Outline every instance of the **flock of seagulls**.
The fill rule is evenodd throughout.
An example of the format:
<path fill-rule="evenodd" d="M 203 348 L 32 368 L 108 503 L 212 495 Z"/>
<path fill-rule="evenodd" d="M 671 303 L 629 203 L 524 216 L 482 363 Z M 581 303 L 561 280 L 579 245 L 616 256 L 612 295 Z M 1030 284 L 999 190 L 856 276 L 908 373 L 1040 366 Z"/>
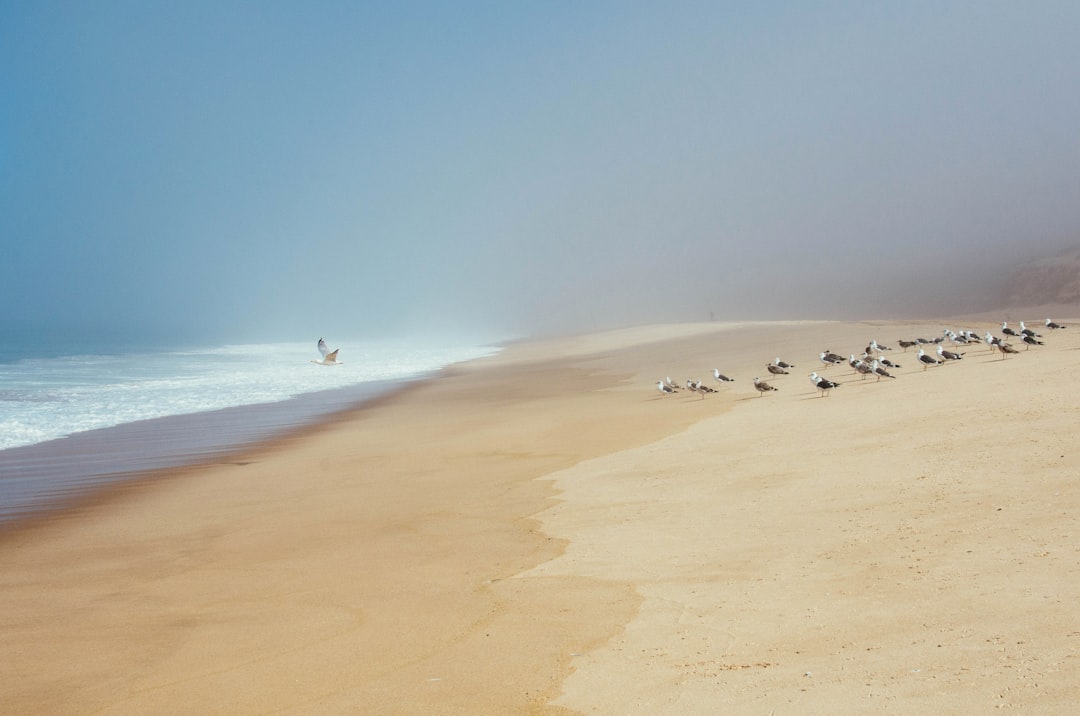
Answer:
<path fill-rule="evenodd" d="M 905 352 L 910 348 L 919 347 L 915 358 L 925 371 L 929 368 L 963 360 L 965 352 L 959 349 L 965 346 L 986 345 L 991 352 L 998 351 L 1003 359 L 1021 352 L 1010 343 L 1009 339 L 1024 343 L 1026 351 L 1033 346 L 1044 346 L 1043 336 L 1021 322 L 1018 330 L 1011 327 L 1004 320 L 1001 325 L 1001 336 L 995 336 L 988 330 L 982 337 L 970 330 L 955 331 L 945 328 L 941 335 L 930 339 L 899 340 L 897 345 Z M 883 378 L 895 380 L 896 376 L 889 371 L 903 367 L 883 354 L 894 349 L 871 340 L 859 356 L 851 352 L 847 358 L 827 349 L 818 354 L 824 370 L 836 365 L 847 364 L 863 379 L 873 375 L 878 382 Z M 812 371 L 808 377 L 822 397 L 828 396 L 832 390 L 841 385 L 839 381 L 829 379 Z M 795 365 L 777 357 L 765 366 L 769 374 L 775 376 L 789 375 Z M 687 379 L 685 389 L 703 398 L 718 391 L 696 379 Z M 683 390 L 668 377 L 656 383 L 659 392 L 663 395 L 672 395 Z M 758 377 L 753 377 L 753 386 L 760 397 L 779 389 Z M 714 368 L 713 377 L 719 385 L 735 381 Z M 1067 327 L 1048 318 L 1045 323 L 1045 331 L 1056 331 Z M 947 341 L 953 350 L 945 347 Z"/>

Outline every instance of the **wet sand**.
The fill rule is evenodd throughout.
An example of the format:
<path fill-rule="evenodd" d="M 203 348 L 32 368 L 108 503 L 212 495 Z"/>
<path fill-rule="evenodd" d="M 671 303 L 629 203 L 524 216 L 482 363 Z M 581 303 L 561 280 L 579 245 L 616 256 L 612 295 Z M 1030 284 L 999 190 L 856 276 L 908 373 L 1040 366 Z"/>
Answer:
<path fill-rule="evenodd" d="M 818 351 L 856 352 L 872 338 L 894 346 L 896 338 L 940 334 L 944 321 L 920 322 L 811 322 L 658 326 L 514 345 L 498 356 L 466 364 L 323 427 L 213 464 L 157 474 L 0 535 L 0 710 L 9 713 L 765 713 L 981 712 L 1000 706 L 1061 713 L 1080 698 L 1074 670 L 1080 638 L 1074 607 L 1080 594 L 1076 429 L 1080 326 L 1046 337 L 1046 344 L 1007 359 L 972 347 L 961 362 L 924 371 L 897 349 L 896 381 L 858 380 L 846 366 L 821 370 Z M 664 375 L 710 379 L 713 366 L 739 380 L 708 397 L 660 395 L 652 384 Z M 759 398 L 749 382 L 776 355 L 796 364 L 791 375 L 768 378 L 780 390 Z M 844 382 L 823 399 L 805 377 L 813 369 Z M 973 319 L 952 327 L 997 328 Z"/>

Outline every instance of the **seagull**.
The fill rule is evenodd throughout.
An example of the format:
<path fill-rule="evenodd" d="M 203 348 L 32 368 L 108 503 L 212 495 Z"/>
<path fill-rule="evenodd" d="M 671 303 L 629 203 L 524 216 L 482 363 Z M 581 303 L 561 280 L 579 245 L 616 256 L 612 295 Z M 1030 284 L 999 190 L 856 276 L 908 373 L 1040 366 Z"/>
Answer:
<path fill-rule="evenodd" d="M 880 358 L 879 360 L 882 365 L 888 368 L 898 369 L 902 367 L 901 365 L 890 360 L 886 358 Z"/>
<path fill-rule="evenodd" d="M 1033 345 L 1043 345 L 1044 343 L 1036 338 L 1034 335 L 1025 334 L 1022 335 L 1022 341 L 1027 345 L 1026 349 Z"/>
<path fill-rule="evenodd" d="M 966 337 L 958 334 L 950 329 L 944 329 L 944 335 L 955 345 L 967 345 L 968 341 Z"/>
<path fill-rule="evenodd" d="M 776 375 L 787 375 L 789 372 L 782 367 L 776 364 L 771 363 L 767 365 L 767 369 L 771 374 Z"/>
<path fill-rule="evenodd" d="M 714 378 L 717 382 L 733 382 L 735 380 L 720 373 L 719 370 L 714 368 L 713 374 Z"/>
<path fill-rule="evenodd" d="M 665 377 L 665 385 L 670 388 L 671 388 L 672 392 L 678 392 L 679 388 L 672 380 L 670 376 Z"/>
<path fill-rule="evenodd" d="M 1007 356 L 1007 354 L 1016 354 L 1019 352 L 1014 348 L 1003 340 L 997 339 L 996 345 L 1002 354 L 1003 361 Z"/>
<path fill-rule="evenodd" d="M 1007 322 L 1003 320 L 1002 326 L 1002 330 L 1003 334 L 1015 337 L 1018 336 L 1016 331 L 1008 327 Z"/>
<path fill-rule="evenodd" d="M 340 365 L 343 363 L 337 360 L 338 349 L 331 351 L 329 349 L 323 338 L 320 338 L 317 345 L 319 351 L 322 356 L 322 360 L 310 360 L 311 363 L 328 366 L 333 365 Z"/>
<path fill-rule="evenodd" d="M 1066 325 L 1057 323 L 1053 321 L 1048 317 L 1045 324 L 1047 329 L 1053 330 L 1058 329 L 1063 329 L 1067 327 Z"/>
<path fill-rule="evenodd" d="M 891 374 L 882 366 L 878 360 L 874 360 L 871 367 L 873 372 L 878 376 L 877 379 L 879 382 L 881 377 L 885 377 L 895 379 L 895 376 Z"/>
<path fill-rule="evenodd" d="M 908 348 L 918 345 L 918 341 L 910 341 L 900 339 L 898 343 L 904 350 L 905 353 Z"/>
<path fill-rule="evenodd" d="M 675 389 L 665 384 L 663 380 L 658 380 L 656 384 L 659 392 L 663 395 L 668 395 L 676 393 Z"/>
<path fill-rule="evenodd" d="M 1041 335 L 1030 329 L 1025 326 L 1024 321 L 1020 322 L 1021 331 L 1021 335 L 1025 335 L 1035 337 L 1041 337 Z"/>
<path fill-rule="evenodd" d="M 950 351 L 944 349 L 940 344 L 937 348 L 937 354 L 943 361 L 956 360 L 961 360 L 963 355 L 963 354 Z"/>
<path fill-rule="evenodd" d="M 840 356 L 827 350 L 820 354 L 820 359 L 826 368 L 832 365 L 843 363 L 844 359 Z"/>
<path fill-rule="evenodd" d="M 759 397 L 763 396 L 765 392 L 774 391 L 778 389 L 762 381 L 756 376 L 753 380 L 755 389 L 759 392 Z"/>
<path fill-rule="evenodd" d="M 918 355 L 918 359 L 923 365 L 924 372 L 929 365 L 939 365 L 943 362 L 925 353 L 924 349 L 920 348 Z"/>
<path fill-rule="evenodd" d="M 890 347 L 881 345 L 877 343 L 876 339 L 872 339 L 869 346 L 872 350 L 867 352 L 881 352 L 894 350 Z"/>
<path fill-rule="evenodd" d="M 812 372 L 809 376 L 810 380 L 821 393 L 822 397 L 826 396 L 831 389 L 837 387 L 839 383 L 825 379 L 825 378 L 818 376 L 816 372 Z"/>
<path fill-rule="evenodd" d="M 773 364 L 781 368 L 792 368 L 796 365 L 785 362 L 778 357 L 774 360 Z"/>
<path fill-rule="evenodd" d="M 716 390 L 707 385 L 703 385 L 701 379 L 696 379 L 694 382 L 694 389 L 702 394 L 702 398 L 707 393 L 715 393 Z"/>
<path fill-rule="evenodd" d="M 992 353 L 995 348 L 1001 341 L 1001 339 L 992 335 L 989 331 L 986 331 L 984 338 L 985 341 L 989 347 L 989 348 Z"/>
<path fill-rule="evenodd" d="M 861 374 L 863 378 L 867 375 L 873 372 L 872 366 L 865 361 L 860 359 L 856 359 L 853 366 L 856 371 Z"/>

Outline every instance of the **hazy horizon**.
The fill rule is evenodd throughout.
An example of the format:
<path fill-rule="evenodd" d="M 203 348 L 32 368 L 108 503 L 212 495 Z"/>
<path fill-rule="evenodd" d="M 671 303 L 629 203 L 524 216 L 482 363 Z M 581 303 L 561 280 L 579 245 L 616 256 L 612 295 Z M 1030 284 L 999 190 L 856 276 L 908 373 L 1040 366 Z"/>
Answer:
<path fill-rule="evenodd" d="M 1080 244 L 1080 50 L 1074 41 L 1080 6 L 1070 2 L 826 3 L 424 3 L 63 2 L 23 4 L 0 1 L 0 91 L 0 228 L 4 236 L 2 331 L 65 331 L 237 341 L 427 334 L 479 338 L 590 330 L 648 322 L 761 318 L 892 317 L 986 309 L 1011 266 Z"/>

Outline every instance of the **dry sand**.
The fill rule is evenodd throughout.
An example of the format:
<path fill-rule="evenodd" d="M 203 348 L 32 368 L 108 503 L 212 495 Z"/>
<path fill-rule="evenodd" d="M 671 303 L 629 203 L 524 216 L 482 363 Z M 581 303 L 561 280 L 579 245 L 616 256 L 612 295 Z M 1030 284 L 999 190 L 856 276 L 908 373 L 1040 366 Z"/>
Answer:
<path fill-rule="evenodd" d="M 667 325 L 513 346 L 495 358 L 470 363 L 315 431 L 216 464 L 148 477 L 57 515 L 0 533 L 0 711 L 7 713 L 396 713 L 983 713 L 999 707 L 1061 714 L 1080 701 L 1077 658 L 1080 641 L 1079 407 L 1080 323 L 1007 360 L 974 346 L 961 362 L 924 371 L 897 349 L 897 380 L 858 380 L 846 366 L 821 370 L 818 351 L 856 352 L 872 338 L 893 346 L 897 338 L 940 334 L 943 321 Z M 713 366 L 740 380 L 703 400 L 686 393 L 663 397 L 652 386 L 660 376 L 710 378 Z M 759 398 L 749 382 L 776 355 L 796 364 L 790 375 L 768 379 L 780 390 Z M 805 376 L 813 369 L 845 383 L 828 398 L 819 397 Z M 969 320 L 961 325 L 982 331 L 995 325 Z"/>

